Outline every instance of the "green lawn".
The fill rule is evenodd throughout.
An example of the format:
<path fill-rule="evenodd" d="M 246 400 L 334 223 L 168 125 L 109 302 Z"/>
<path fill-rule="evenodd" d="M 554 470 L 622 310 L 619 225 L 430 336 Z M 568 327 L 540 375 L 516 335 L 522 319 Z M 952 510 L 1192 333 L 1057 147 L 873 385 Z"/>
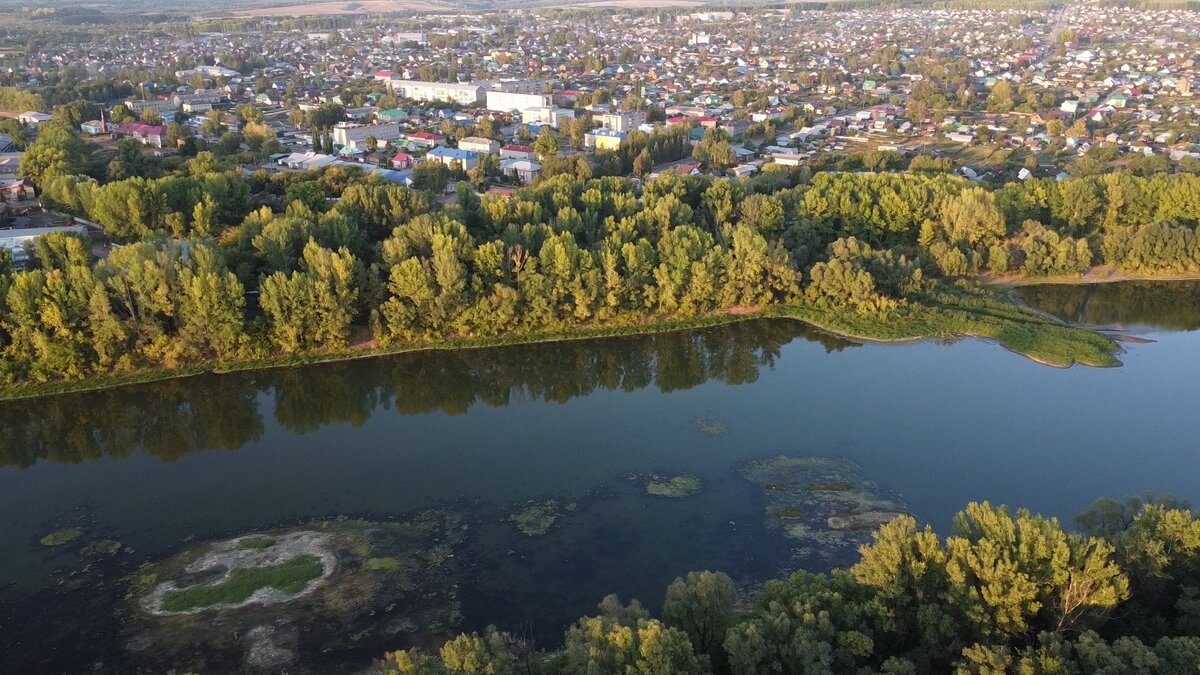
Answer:
<path fill-rule="evenodd" d="M 162 610 L 169 612 L 180 612 L 222 604 L 236 604 L 244 601 L 261 588 L 274 588 L 289 594 L 299 593 L 314 579 L 320 577 L 324 570 L 323 564 L 317 557 L 310 555 L 299 555 L 279 565 L 234 569 L 223 582 L 212 585 L 198 586 L 165 593 L 161 603 Z"/>

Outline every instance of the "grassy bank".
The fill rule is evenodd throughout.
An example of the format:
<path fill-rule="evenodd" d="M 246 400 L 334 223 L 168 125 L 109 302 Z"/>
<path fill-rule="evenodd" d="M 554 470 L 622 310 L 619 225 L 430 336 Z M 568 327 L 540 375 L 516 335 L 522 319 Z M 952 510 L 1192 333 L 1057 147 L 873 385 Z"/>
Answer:
<path fill-rule="evenodd" d="M 1119 346 L 1105 335 L 1071 326 L 1017 304 L 1005 291 L 985 288 L 949 288 L 922 296 L 901 311 L 885 314 L 869 314 L 804 305 L 784 305 L 751 311 L 725 312 L 686 319 L 630 322 L 617 325 L 485 337 L 447 338 L 432 342 L 408 343 L 382 347 L 370 342 L 359 343 L 344 350 L 203 363 L 180 369 L 156 368 L 124 374 L 102 374 L 82 380 L 15 384 L 0 389 L 0 400 L 29 398 L 96 390 L 207 373 L 226 373 L 300 366 L 423 351 L 473 349 L 610 337 L 641 335 L 711 327 L 741 321 L 768 318 L 793 319 L 849 339 L 887 342 L 974 337 L 994 340 L 1006 348 L 1044 364 L 1059 367 L 1075 365 L 1102 366 L 1120 365 L 1114 355 Z"/>

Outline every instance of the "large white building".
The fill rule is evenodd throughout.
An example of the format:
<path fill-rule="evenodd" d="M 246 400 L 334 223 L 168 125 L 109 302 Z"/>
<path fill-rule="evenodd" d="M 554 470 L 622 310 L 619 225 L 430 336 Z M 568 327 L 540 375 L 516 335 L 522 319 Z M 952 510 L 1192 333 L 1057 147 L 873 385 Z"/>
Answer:
<path fill-rule="evenodd" d="M 600 121 L 603 128 L 622 133 L 628 133 L 636 129 L 646 122 L 645 114 L 640 111 L 635 111 L 605 113 L 600 116 Z"/>
<path fill-rule="evenodd" d="M 521 111 L 533 108 L 545 108 L 553 106 L 553 97 L 549 94 L 539 94 L 488 90 L 486 94 L 486 106 L 488 110 L 500 112 Z"/>
<path fill-rule="evenodd" d="M 390 79 L 388 83 L 389 88 L 401 97 L 411 100 L 424 102 L 435 101 L 445 101 L 467 106 L 477 106 L 484 102 L 484 88 L 478 84 L 446 83 L 398 79 Z"/>
<path fill-rule="evenodd" d="M 332 128 L 332 138 L 335 144 L 346 146 L 354 146 L 371 136 L 375 137 L 380 144 L 397 139 L 401 136 L 399 123 L 386 123 L 366 125 L 347 123 L 339 123 Z"/>
<path fill-rule="evenodd" d="M 500 144 L 496 141 L 488 138 L 474 137 L 468 137 L 458 141 L 458 148 L 480 154 L 498 154 L 500 149 Z"/>
<path fill-rule="evenodd" d="M 548 124 L 556 129 L 560 127 L 563 122 L 568 119 L 574 119 L 575 113 L 573 109 L 545 107 L 533 108 L 521 110 L 522 122 L 529 124 Z"/>
<path fill-rule="evenodd" d="M 169 100 L 150 100 L 146 101 L 134 100 L 127 100 L 124 104 L 126 108 L 136 115 L 140 115 L 144 110 L 150 109 L 161 114 L 166 112 L 175 111 L 180 108 L 180 103 L 174 99 Z"/>

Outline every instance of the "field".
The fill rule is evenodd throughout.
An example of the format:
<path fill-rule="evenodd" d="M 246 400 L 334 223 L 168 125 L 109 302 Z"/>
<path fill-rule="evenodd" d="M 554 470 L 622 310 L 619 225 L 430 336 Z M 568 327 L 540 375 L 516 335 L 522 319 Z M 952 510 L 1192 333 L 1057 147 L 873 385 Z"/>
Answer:
<path fill-rule="evenodd" d="M 344 2 L 319 2 L 255 8 L 232 12 L 237 16 L 280 16 L 291 17 L 329 15 L 374 14 L 413 11 L 446 10 L 454 9 L 451 5 L 433 0 L 426 1 L 408 0 L 364 0 Z"/>

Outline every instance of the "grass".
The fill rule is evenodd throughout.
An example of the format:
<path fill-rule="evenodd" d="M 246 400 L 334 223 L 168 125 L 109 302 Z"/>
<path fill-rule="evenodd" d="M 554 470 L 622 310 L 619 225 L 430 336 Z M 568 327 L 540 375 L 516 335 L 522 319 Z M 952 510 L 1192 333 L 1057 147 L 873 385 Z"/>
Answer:
<path fill-rule="evenodd" d="M 704 328 L 763 318 L 791 318 L 844 337 L 880 341 L 895 341 L 940 338 L 978 337 L 995 340 L 1004 347 L 1048 365 L 1066 367 L 1077 363 L 1092 366 L 1120 365 L 1114 355 L 1118 346 L 1109 338 L 1089 330 L 1071 326 L 1017 304 L 1006 292 L 994 289 L 941 286 L 941 290 L 918 297 L 905 309 L 888 315 L 816 307 L 805 304 L 772 306 L 755 312 L 721 312 L 695 317 L 661 320 L 644 317 L 628 318 L 617 324 L 494 336 L 444 338 L 438 341 L 394 344 L 386 347 L 359 344 L 343 350 L 284 355 L 202 364 L 179 369 L 149 368 L 132 373 L 102 374 L 79 380 L 0 385 L 0 400 L 28 398 L 97 390 L 208 373 L 226 373 L 308 365 L 420 351 L 443 351 L 650 334 Z"/>
<path fill-rule="evenodd" d="M 796 318 L 842 336 L 881 341 L 898 341 L 931 338 L 955 339 L 962 337 L 976 337 L 994 340 L 1007 349 L 1047 365 L 1065 367 L 1077 364 L 1092 366 L 1114 366 L 1120 363 L 1114 355 L 1118 348 L 1117 344 L 1102 334 L 1086 329 L 1072 326 L 1019 305 L 1005 292 L 990 289 L 947 287 L 940 291 L 921 296 L 907 308 L 889 315 L 866 314 L 843 310 L 833 310 L 804 306 L 789 306 L 767 311 L 768 315 Z"/>
<path fill-rule="evenodd" d="M 250 536 L 240 540 L 237 545 L 239 549 L 250 550 L 264 550 L 274 545 L 276 541 L 268 537 L 260 536 Z"/>
<path fill-rule="evenodd" d="M 225 580 L 217 584 L 193 587 L 164 593 L 161 604 L 162 610 L 169 612 L 181 612 L 224 604 L 237 604 L 245 601 L 255 592 L 264 588 L 274 588 L 288 594 L 300 593 L 309 582 L 321 576 L 324 571 L 323 565 L 317 557 L 310 555 L 299 555 L 277 565 L 234 569 Z"/>
<path fill-rule="evenodd" d="M 83 530 L 78 527 L 72 527 L 58 530 L 50 533 L 40 539 L 39 543 L 44 546 L 49 547 L 57 547 L 73 541 L 77 539 L 83 534 Z"/>

